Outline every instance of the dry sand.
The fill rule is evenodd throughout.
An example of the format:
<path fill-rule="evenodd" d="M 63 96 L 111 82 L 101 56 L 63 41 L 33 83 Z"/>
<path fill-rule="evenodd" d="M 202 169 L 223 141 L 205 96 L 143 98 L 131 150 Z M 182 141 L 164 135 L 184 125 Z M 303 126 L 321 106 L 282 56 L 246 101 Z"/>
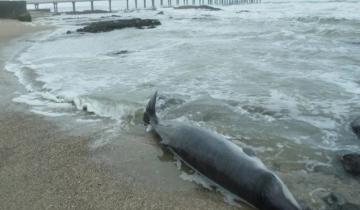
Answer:
<path fill-rule="evenodd" d="M 223 198 L 217 193 L 210 193 L 199 187 L 192 190 L 167 192 L 159 190 L 153 190 L 128 181 L 125 177 L 114 176 L 106 166 L 92 159 L 88 144 L 91 134 L 80 136 L 72 136 L 47 118 L 30 113 L 25 105 L 17 104 L 11 101 L 15 93 L 25 91 L 12 74 L 4 70 L 4 63 L 9 57 L 9 49 L 5 54 L 2 47 L 17 44 L 10 41 L 36 31 L 44 29 L 15 21 L 0 20 L 0 161 L 0 209 L 92 209 L 234 209 L 236 208 L 223 202 Z"/>

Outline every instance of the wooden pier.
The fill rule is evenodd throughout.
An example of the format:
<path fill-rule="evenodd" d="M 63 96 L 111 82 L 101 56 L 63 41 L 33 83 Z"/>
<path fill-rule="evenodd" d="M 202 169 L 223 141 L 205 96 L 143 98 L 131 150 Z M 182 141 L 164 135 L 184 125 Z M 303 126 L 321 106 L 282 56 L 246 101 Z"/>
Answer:
<path fill-rule="evenodd" d="M 155 9 L 158 2 L 160 7 L 184 6 L 197 5 L 211 5 L 224 6 L 231 5 L 248 4 L 252 4 L 261 3 L 261 0 L 157 0 L 156 3 L 155 0 L 151 0 L 151 7 L 150 8 Z M 112 0 L 26 0 L 27 4 L 31 4 L 35 6 L 35 10 L 38 10 L 40 4 L 53 4 L 54 12 L 58 14 L 58 3 L 72 3 L 72 8 L 74 13 L 76 13 L 76 2 L 90 2 L 90 10 L 94 12 L 94 1 L 108 1 L 108 9 L 110 13 L 112 10 Z M 147 3 L 149 0 L 120 0 L 122 1 L 126 1 L 126 10 L 133 9 L 138 9 L 141 7 L 138 1 L 143 1 L 142 8 L 147 8 Z M 130 8 L 129 1 L 133 1 L 134 5 L 134 8 Z"/>
<path fill-rule="evenodd" d="M 111 1 L 113 0 L 26 0 L 27 4 L 31 4 L 34 5 L 36 11 L 37 9 L 38 11 L 40 3 L 41 4 L 53 4 L 54 12 L 54 13 L 58 13 L 58 4 L 61 3 L 72 3 L 72 7 L 74 14 L 76 11 L 76 3 L 81 2 L 89 2 L 91 11 L 94 11 L 94 1 L 108 1 L 109 6 L 108 8 L 110 13 L 112 10 L 112 6 Z"/>

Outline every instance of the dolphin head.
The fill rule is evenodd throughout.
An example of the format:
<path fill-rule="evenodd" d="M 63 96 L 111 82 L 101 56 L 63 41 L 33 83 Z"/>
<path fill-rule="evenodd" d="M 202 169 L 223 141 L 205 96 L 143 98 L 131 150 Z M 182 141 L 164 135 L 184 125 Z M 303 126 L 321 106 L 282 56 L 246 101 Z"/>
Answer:
<path fill-rule="evenodd" d="M 302 210 L 302 209 L 291 193 L 283 182 L 274 174 L 271 173 L 266 176 L 265 186 L 263 186 L 262 197 L 262 205 L 260 209 L 263 210 Z"/>

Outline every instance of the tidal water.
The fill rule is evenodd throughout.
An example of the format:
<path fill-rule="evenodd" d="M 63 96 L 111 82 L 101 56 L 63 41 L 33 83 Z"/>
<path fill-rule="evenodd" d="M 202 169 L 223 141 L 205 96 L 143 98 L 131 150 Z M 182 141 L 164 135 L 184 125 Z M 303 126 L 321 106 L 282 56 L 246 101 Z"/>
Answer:
<path fill-rule="evenodd" d="M 43 33 L 26 40 L 27 47 L 21 54 L 7 64 L 7 69 L 15 73 L 28 92 L 17 96 L 13 101 L 29 104 L 33 112 L 52 117 L 71 116 L 77 119 L 77 128 L 90 123 L 108 122 L 90 144 L 92 149 L 114 146 L 115 151 L 101 153 L 101 157 L 111 162 L 114 168 L 152 187 L 170 190 L 172 182 L 176 182 L 174 189 L 183 184 L 184 180 L 195 180 L 183 171 L 174 173 L 175 166 L 163 166 L 163 161 L 173 162 L 172 157 L 157 157 L 164 153 L 145 131 L 142 122 L 142 114 L 149 97 L 157 90 L 159 94 L 158 113 L 161 118 L 178 120 L 205 127 L 221 134 L 238 145 L 252 148 L 266 165 L 282 177 L 296 197 L 316 209 L 325 209 L 321 197 L 325 192 L 340 192 L 353 203 L 360 202 L 360 184 L 344 173 L 337 159 L 337 155 L 352 151 L 359 151 L 360 143 L 349 127 L 350 122 L 360 114 L 360 1 L 334 1 L 316 0 L 278 1 L 264 0 L 262 4 L 241 5 L 222 7 L 223 11 L 177 10 L 170 8 L 124 12 L 124 2 L 113 2 L 114 9 L 120 11 L 110 14 L 76 15 L 62 15 L 42 18 L 37 21 L 58 26 L 56 31 Z M 107 20 L 134 17 L 159 19 L 162 25 L 152 29 L 126 29 L 94 34 L 65 33 L 69 30 L 73 31 L 92 21 Z M 166 172 L 162 177 L 168 181 L 162 181 L 155 175 L 150 179 L 143 173 L 154 169 Z M 59 10 L 71 10 L 71 5 L 64 4 Z M 88 9 L 88 4 L 79 4 L 78 9 Z M 100 8 L 107 9 L 106 3 L 98 3 Z M 156 15 L 160 11 L 164 11 L 164 15 Z"/>

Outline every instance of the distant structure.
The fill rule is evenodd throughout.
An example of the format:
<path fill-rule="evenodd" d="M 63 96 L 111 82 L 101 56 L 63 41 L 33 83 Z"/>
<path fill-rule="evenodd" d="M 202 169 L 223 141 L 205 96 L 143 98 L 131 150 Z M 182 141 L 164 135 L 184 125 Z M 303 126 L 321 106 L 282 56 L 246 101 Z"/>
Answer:
<path fill-rule="evenodd" d="M 23 1 L 4 0 L 0 0 L 0 18 L 15 19 L 22 21 L 31 22 L 32 20 L 30 13 L 27 11 L 26 2 L 27 1 L 21 0 Z"/>
<path fill-rule="evenodd" d="M 35 8 L 35 10 L 39 10 L 39 5 L 42 4 L 53 4 L 54 12 L 54 13 L 58 13 L 58 4 L 61 3 L 72 3 L 73 12 L 75 13 L 76 11 L 76 3 L 79 2 L 90 2 L 90 7 L 91 11 L 94 11 L 94 1 L 108 1 L 109 3 L 109 12 L 113 11 L 112 10 L 111 1 L 113 0 L 26 0 L 27 4 L 33 4 Z"/>
<path fill-rule="evenodd" d="M 27 12 L 26 6 L 26 2 L 24 1 L 0 1 L 0 18 L 15 18 L 15 20 L 18 16 Z"/>
<path fill-rule="evenodd" d="M 250 4 L 257 3 L 261 3 L 261 0 L 166 0 L 166 5 L 164 0 L 157 0 L 161 2 L 160 3 L 160 7 L 171 7 L 174 5 L 179 6 L 202 5 L 220 5 L 224 6 L 227 5 Z M 94 11 L 94 1 L 108 1 L 109 8 L 109 12 L 113 11 L 112 10 L 112 0 L 26 0 L 27 4 L 32 4 L 35 6 L 35 10 L 39 10 L 39 4 L 53 4 L 55 14 L 58 13 L 58 3 L 72 3 L 73 12 L 76 13 L 76 2 L 90 2 L 90 7 L 91 11 Z M 138 9 L 140 8 L 138 0 L 126 0 L 126 10 L 132 9 L 129 6 L 129 1 L 134 1 L 134 9 Z M 155 0 L 151 0 L 151 8 L 156 9 Z M 147 0 L 143 0 L 143 8 L 147 8 Z"/>

